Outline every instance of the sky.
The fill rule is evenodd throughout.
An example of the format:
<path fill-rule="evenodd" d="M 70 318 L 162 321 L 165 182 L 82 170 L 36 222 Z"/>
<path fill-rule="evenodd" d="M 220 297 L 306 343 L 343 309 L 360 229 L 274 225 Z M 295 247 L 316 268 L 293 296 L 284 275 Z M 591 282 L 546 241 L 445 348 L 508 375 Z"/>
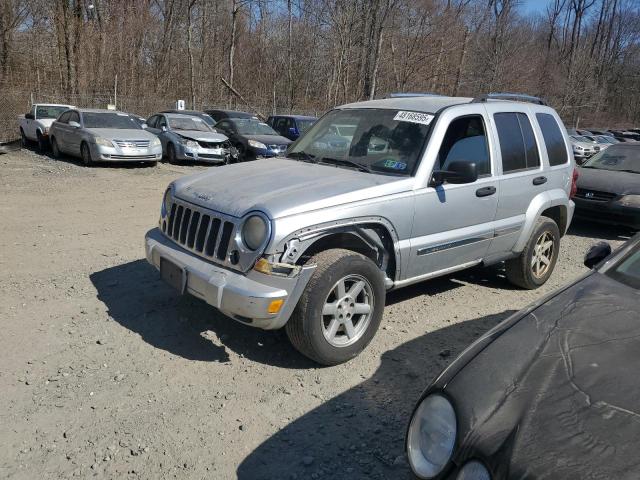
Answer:
<path fill-rule="evenodd" d="M 522 0 L 521 5 L 521 10 L 525 13 L 543 13 L 546 11 L 546 7 L 550 2 L 550 0 Z"/>

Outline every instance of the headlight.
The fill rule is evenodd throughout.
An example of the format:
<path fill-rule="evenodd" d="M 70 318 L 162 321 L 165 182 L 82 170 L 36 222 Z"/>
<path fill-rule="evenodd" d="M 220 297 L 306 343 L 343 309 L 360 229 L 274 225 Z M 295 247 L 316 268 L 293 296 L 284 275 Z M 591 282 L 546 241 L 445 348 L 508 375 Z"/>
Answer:
<path fill-rule="evenodd" d="M 181 142 L 188 148 L 198 148 L 199 146 L 198 142 L 191 140 L 187 140 L 185 139 Z"/>
<path fill-rule="evenodd" d="M 113 143 L 111 141 L 101 137 L 95 137 L 95 143 L 98 145 L 108 147 L 113 147 Z"/>
<path fill-rule="evenodd" d="M 248 144 L 252 147 L 258 149 L 265 149 L 267 148 L 265 144 L 264 143 L 253 140 L 248 140 Z"/>
<path fill-rule="evenodd" d="M 455 412 L 450 402 L 443 396 L 439 394 L 431 394 L 422 401 L 412 417 L 407 438 L 407 451 L 410 465 L 414 473 L 422 479 L 432 478 L 442 472 L 452 456 L 455 444 L 457 428 Z"/>
<path fill-rule="evenodd" d="M 490 474 L 484 465 L 478 461 L 474 460 L 465 464 L 457 475 L 456 480 L 491 480 Z"/>
<path fill-rule="evenodd" d="M 255 251 L 266 241 L 268 233 L 268 227 L 265 219 L 258 215 L 251 215 L 244 223 L 242 229 L 242 241 L 250 250 Z"/>
<path fill-rule="evenodd" d="M 583 147 L 575 145 L 573 145 L 574 150 L 583 150 Z"/>
<path fill-rule="evenodd" d="M 172 198 L 172 186 L 170 185 L 167 189 L 164 194 L 163 201 L 161 208 L 161 216 L 165 218 L 168 214 L 170 210 Z"/>
<path fill-rule="evenodd" d="M 636 208 L 640 208 L 640 195 L 625 195 L 617 202 L 621 205 L 627 207 Z"/>
<path fill-rule="evenodd" d="M 160 139 L 156 137 L 150 141 L 150 146 L 153 147 L 161 145 L 161 143 Z"/>

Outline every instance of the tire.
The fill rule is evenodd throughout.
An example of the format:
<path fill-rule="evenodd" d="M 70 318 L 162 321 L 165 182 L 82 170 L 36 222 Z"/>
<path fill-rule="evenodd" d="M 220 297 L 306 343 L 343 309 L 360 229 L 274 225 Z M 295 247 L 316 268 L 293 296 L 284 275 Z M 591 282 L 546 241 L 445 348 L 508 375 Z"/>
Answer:
<path fill-rule="evenodd" d="M 237 151 L 238 151 L 237 160 L 238 164 L 240 162 L 248 161 L 247 155 L 247 151 L 246 147 L 242 144 L 237 144 L 236 147 Z"/>
<path fill-rule="evenodd" d="M 54 158 L 59 159 L 61 158 L 61 153 L 58 146 L 57 142 L 55 138 L 51 138 L 51 143 L 52 153 Z"/>
<path fill-rule="evenodd" d="M 94 165 L 94 163 L 91 157 L 91 152 L 89 147 L 84 141 L 81 145 L 81 157 L 84 165 L 87 167 Z"/>
<path fill-rule="evenodd" d="M 520 256 L 506 261 L 506 276 L 511 283 L 525 289 L 535 289 L 543 285 L 551 275 L 557 262 L 560 242 L 560 235 L 558 226 L 553 220 L 547 217 L 540 217 L 536 222 L 535 227 Z M 550 245 L 551 251 L 547 248 L 543 245 Z M 549 240 L 553 243 L 548 244 Z"/>
<path fill-rule="evenodd" d="M 20 128 L 21 144 L 22 148 L 27 148 L 29 144 L 29 142 L 22 128 Z"/>
<path fill-rule="evenodd" d="M 167 161 L 171 164 L 175 164 L 176 162 L 176 155 L 175 146 L 171 143 L 170 142 L 167 146 Z"/>
<path fill-rule="evenodd" d="M 46 142 L 42 136 L 41 132 L 39 130 L 37 133 L 37 142 L 38 150 L 41 154 L 42 153 L 46 152 L 47 146 Z"/>
<path fill-rule="evenodd" d="M 378 329 L 383 315 L 386 291 L 382 272 L 369 258 L 349 250 L 339 249 L 331 249 L 316 254 L 308 262 L 318 265 L 285 328 L 289 340 L 299 352 L 318 363 L 327 366 L 343 363 L 355 357 L 370 343 Z M 338 296 L 340 282 L 344 282 L 344 296 Z M 354 299 L 348 295 L 358 289 Z"/>

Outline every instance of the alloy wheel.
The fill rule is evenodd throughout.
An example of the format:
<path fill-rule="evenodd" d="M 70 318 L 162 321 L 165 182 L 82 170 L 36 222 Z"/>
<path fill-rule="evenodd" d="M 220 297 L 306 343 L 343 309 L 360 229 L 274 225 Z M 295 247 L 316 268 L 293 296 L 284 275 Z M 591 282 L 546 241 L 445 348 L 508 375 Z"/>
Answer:
<path fill-rule="evenodd" d="M 531 262 L 532 273 L 537 278 L 541 278 L 546 274 L 550 267 L 552 262 L 555 248 L 553 236 L 550 232 L 543 232 L 537 240 L 535 244 Z"/>

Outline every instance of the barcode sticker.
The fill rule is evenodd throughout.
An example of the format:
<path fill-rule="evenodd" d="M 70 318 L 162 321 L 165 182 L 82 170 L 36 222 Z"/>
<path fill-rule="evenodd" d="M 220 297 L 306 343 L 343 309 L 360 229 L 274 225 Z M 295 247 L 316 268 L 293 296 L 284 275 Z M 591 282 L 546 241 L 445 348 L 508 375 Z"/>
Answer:
<path fill-rule="evenodd" d="M 433 115 L 422 113 L 407 111 L 399 111 L 392 120 L 398 121 L 402 121 L 421 124 L 426 125 L 430 124 L 434 117 Z"/>

